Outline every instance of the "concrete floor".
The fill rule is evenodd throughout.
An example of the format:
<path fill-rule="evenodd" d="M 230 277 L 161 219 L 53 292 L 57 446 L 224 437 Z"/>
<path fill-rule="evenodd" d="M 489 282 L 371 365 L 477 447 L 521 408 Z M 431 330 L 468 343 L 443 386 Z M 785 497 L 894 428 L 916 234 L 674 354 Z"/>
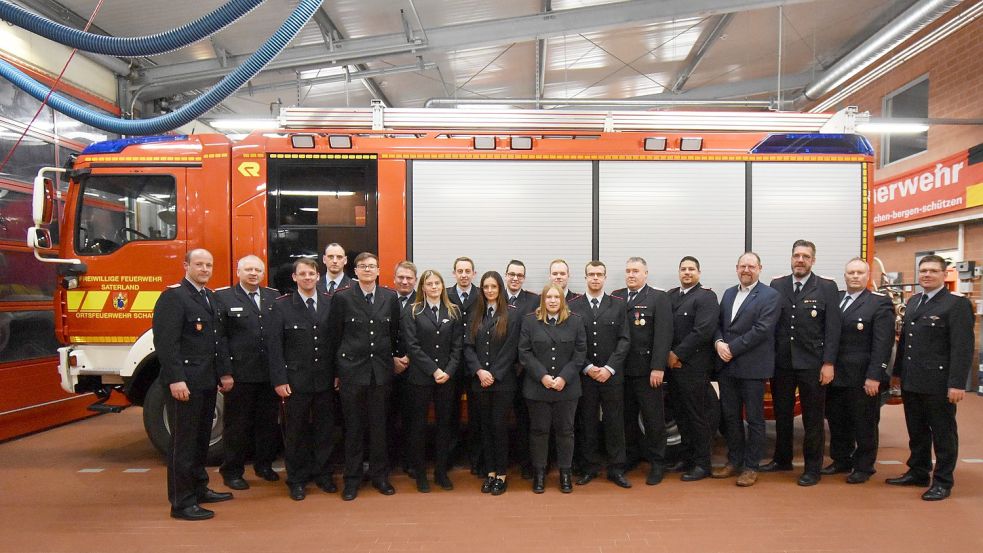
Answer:
<path fill-rule="evenodd" d="M 458 489 L 419 494 L 405 474 L 393 478 L 398 494 L 385 498 L 366 486 L 357 500 L 347 504 L 310 486 L 307 501 L 291 502 L 282 483 L 257 482 L 248 470 L 253 489 L 236 493 L 236 500 L 213 506 L 218 515 L 211 521 L 193 523 L 169 519 L 163 462 L 144 436 L 138 407 L 117 415 L 101 416 L 0 445 L 0 552 L 175 552 L 188 551 L 231 552 L 312 551 L 351 552 L 444 551 L 459 553 L 548 552 L 580 553 L 739 552 L 983 552 L 983 512 L 983 444 L 983 398 L 973 395 L 960 405 L 961 449 L 952 498 L 932 504 L 918 499 L 923 489 L 887 487 L 882 479 L 903 473 L 907 442 L 901 407 L 884 407 L 878 473 L 867 485 L 845 485 L 842 475 L 827 477 L 815 488 L 796 487 L 798 472 L 763 475 L 752 489 L 736 488 L 733 479 L 682 483 L 673 476 L 657 487 L 646 487 L 641 469 L 630 475 L 635 487 L 624 491 L 601 479 L 566 496 L 557 491 L 556 475 L 552 473 L 545 495 L 533 495 L 527 482 L 513 475 L 509 491 L 502 498 L 479 494 L 479 480 L 460 470 L 451 473 Z M 225 490 L 217 473 L 211 483 L 216 490 Z M 722 462 L 722 450 L 718 444 L 714 462 Z"/>

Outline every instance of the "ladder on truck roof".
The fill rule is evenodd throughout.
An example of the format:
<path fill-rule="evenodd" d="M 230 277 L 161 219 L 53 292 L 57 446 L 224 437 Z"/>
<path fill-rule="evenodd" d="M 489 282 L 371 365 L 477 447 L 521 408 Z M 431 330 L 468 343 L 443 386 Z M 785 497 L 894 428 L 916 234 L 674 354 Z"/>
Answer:
<path fill-rule="evenodd" d="M 701 111 L 617 111 L 470 109 L 410 108 L 387 108 L 374 102 L 370 108 L 282 108 L 278 122 L 283 128 L 294 129 L 337 128 L 375 130 L 425 130 L 474 129 L 492 131 L 585 131 L 608 132 L 687 131 L 739 132 L 744 131 L 802 133 L 855 133 L 856 124 L 866 118 L 867 114 L 857 114 L 857 107 L 848 107 L 836 113 Z"/>

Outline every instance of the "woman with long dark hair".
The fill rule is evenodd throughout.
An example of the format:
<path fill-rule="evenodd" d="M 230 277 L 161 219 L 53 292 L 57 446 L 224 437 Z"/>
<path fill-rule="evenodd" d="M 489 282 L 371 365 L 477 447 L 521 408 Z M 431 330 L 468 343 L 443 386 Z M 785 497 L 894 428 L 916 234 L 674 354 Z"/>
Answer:
<path fill-rule="evenodd" d="M 519 335 L 519 318 L 506 301 L 504 281 L 498 272 L 490 271 L 483 274 L 479 282 L 481 293 L 473 309 L 472 320 L 465 341 L 465 360 L 473 379 L 469 401 L 477 401 L 480 424 L 485 480 L 480 491 L 500 496 L 507 488 L 508 450 L 508 436 L 507 419 L 517 385 L 515 365 Z"/>

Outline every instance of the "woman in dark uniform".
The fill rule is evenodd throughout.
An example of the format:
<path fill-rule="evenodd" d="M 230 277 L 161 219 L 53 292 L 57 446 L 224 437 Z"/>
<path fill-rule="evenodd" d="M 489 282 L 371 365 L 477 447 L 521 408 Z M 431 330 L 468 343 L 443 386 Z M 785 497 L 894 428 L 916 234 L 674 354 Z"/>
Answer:
<path fill-rule="evenodd" d="M 413 438 L 407 442 L 409 464 L 415 471 L 418 492 L 426 493 L 430 491 L 426 470 L 424 453 L 426 417 L 429 405 L 433 402 L 435 414 L 435 462 L 434 481 L 446 491 L 454 488 L 447 474 L 449 467 L 450 445 L 453 435 L 453 404 L 455 400 L 453 379 L 460 366 L 463 343 L 463 322 L 458 307 L 450 302 L 446 293 L 442 276 L 432 269 L 422 272 L 416 294 L 417 301 L 408 309 L 404 310 L 401 320 L 401 334 L 410 360 L 407 372 L 406 390 L 407 408 L 407 435 Z"/>
<path fill-rule="evenodd" d="M 508 446 L 507 419 L 517 385 L 514 367 L 516 361 L 520 321 L 513 307 L 509 306 L 504 293 L 505 287 L 501 275 L 493 270 L 483 274 L 480 283 L 481 293 L 473 309 L 472 322 L 465 340 L 465 358 L 469 371 L 473 376 L 469 401 L 476 401 L 478 408 L 484 465 L 486 479 L 481 488 L 481 492 L 499 496 L 507 490 Z"/>
<path fill-rule="evenodd" d="M 574 428 L 576 408 L 581 394 L 580 371 L 585 367 L 586 349 L 586 332 L 582 319 L 568 309 L 562 288 L 553 283 L 543 288 L 539 309 L 523 318 L 519 347 L 520 362 L 525 367 L 523 393 L 528 405 L 530 417 L 530 453 L 534 469 L 533 492 L 543 493 L 551 426 L 556 435 L 556 458 L 560 473 L 560 488 L 563 493 L 573 492 L 571 470 L 574 447 Z"/>

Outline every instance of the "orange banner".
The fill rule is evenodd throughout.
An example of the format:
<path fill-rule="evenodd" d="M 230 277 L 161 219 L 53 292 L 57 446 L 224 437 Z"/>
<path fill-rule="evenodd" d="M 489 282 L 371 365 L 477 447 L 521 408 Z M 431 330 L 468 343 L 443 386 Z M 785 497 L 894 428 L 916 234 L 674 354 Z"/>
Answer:
<path fill-rule="evenodd" d="M 885 226 L 983 205 L 983 163 L 969 165 L 969 151 L 960 153 L 900 175 L 877 181 L 870 191 L 875 227 Z"/>

